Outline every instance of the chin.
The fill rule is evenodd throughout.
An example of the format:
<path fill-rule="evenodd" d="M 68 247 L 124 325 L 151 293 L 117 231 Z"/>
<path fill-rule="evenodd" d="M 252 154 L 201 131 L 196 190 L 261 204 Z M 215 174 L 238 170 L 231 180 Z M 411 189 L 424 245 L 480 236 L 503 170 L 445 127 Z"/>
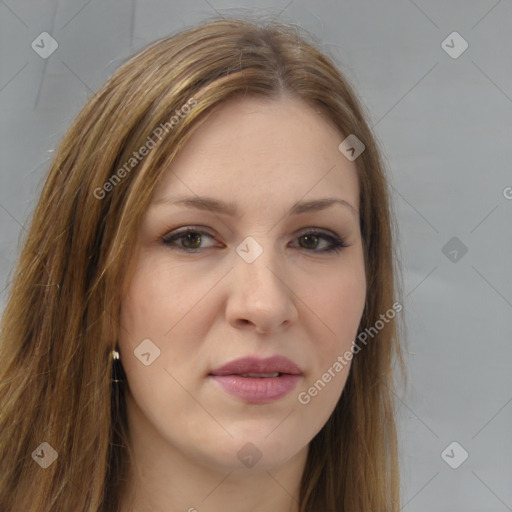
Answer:
<path fill-rule="evenodd" d="M 203 446 L 201 452 L 194 450 L 197 457 L 201 459 L 201 463 L 206 465 L 212 469 L 223 471 L 268 470 L 278 467 L 286 462 L 300 451 L 301 446 L 295 446 L 283 445 L 282 440 L 275 440 L 261 439 L 260 435 L 248 435 L 244 437 L 236 437 L 222 440 L 214 440 L 209 444 Z M 211 450 L 215 446 L 215 451 Z"/>

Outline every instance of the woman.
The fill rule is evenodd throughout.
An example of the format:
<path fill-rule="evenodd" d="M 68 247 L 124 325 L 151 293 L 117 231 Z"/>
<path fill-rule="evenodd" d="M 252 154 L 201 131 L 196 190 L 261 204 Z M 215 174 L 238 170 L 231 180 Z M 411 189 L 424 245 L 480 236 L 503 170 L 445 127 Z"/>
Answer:
<path fill-rule="evenodd" d="M 282 512 L 398 511 L 400 506 L 397 444 L 393 402 L 393 356 L 403 365 L 395 314 L 400 311 L 392 231 L 392 218 L 382 160 L 356 95 L 333 62 L 295 29 L 279 24 L 263 26 L 241 19 L 214 20 L 151 44 L 127 61 L 87 103 L 62 140 L 44 187 L 22 251 L 3 318 L 0 351 L 0 509 L 7 511 L 213 511 L 222 510 Z"/>

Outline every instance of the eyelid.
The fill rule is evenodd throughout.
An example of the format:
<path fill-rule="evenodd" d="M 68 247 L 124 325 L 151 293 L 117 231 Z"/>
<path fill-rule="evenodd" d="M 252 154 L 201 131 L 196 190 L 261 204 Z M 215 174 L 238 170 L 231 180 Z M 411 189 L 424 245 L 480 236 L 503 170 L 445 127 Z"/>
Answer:
<path fill-rule="evenodd" d="M 343 240 L 343 237 L 339 236 L 336 232 L 323 228 L 312 226 L 313 227 L 304 228 L 298 231 L 295 235 L 295 236 L 299 236 L 303 234 L 307 234 L 311 232 L 319 233 L 327 235 L 338 239 Z"/>
<path fill-rule="evenodd" d="M 215 235 L 209 232 L 210 230 L 208 227 L 199 225 L 188 225 L 182 227 L 170 230 L 168 233 L 159 238 L 162 240 L 169 240 L 180 235 L 183 235 L 189 232 L 196 232 L 202 235 L 207 235 L 215 239 Z"/>

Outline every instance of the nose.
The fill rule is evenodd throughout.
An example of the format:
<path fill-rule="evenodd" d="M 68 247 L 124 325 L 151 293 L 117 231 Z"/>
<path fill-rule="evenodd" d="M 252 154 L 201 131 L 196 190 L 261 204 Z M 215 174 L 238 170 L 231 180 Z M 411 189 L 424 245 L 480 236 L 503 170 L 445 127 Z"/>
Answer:
<path fill-rule="evenodd" d="M 237 254 L 234 263 L 234 268 L 231 274 L 231 289 L 227 304 L 226 314 L 228 322 L 235 328 L 251 329 L 260 334 L 276 332 L 291 325 L 297 320 L 298 312 L 295 303 L 297 296 L 291 288 L 286 275 L 282 267 L 278 265 L 277 258 L 272 255 L 272 251 L 267 248 L 250 264 Z"/>

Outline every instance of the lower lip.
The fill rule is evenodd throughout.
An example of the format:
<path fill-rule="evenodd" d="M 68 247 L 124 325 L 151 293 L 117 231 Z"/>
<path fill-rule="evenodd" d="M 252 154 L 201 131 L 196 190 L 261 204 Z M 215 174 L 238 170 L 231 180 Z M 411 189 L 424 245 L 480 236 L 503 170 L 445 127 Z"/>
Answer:
<path fill-rule="evenodd" d="M 258 378 L 242 377 L 238 375 L 216 376 L 211 375 L 210 377 L 221 385 L 226 392 L 247 402 L 256 404 L 269 403 L 285 396 L 295 388 L 301 378 L 301 375 L 293 375 L 287 374 L 279 377 Z"/>

